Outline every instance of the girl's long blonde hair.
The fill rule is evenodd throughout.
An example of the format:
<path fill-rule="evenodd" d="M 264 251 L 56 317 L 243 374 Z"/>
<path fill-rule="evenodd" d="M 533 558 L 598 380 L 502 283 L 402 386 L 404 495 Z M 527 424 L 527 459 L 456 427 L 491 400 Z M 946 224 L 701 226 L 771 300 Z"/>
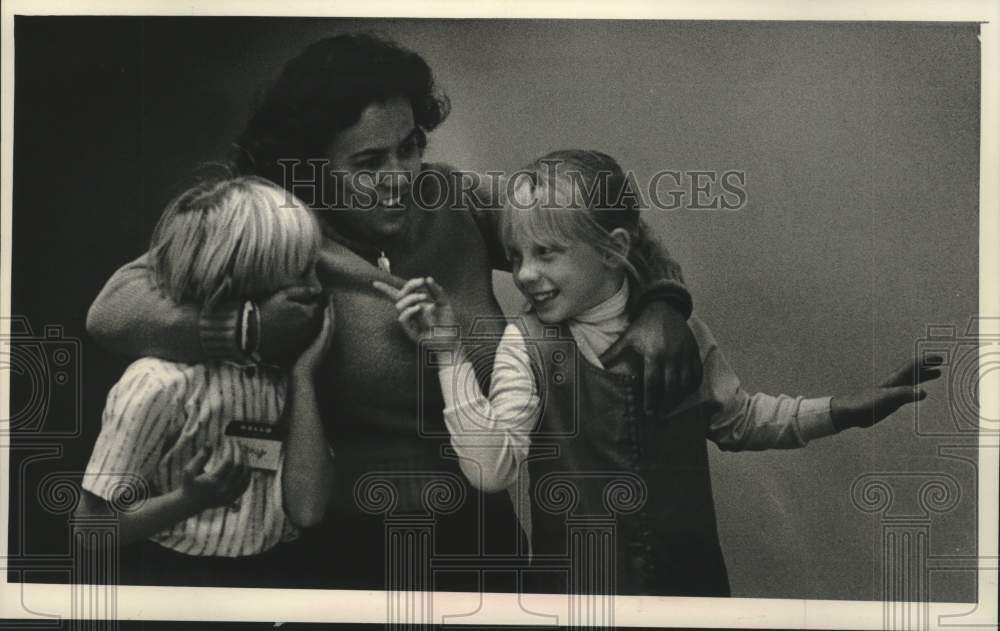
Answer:
<path fill-rule="evenodd" d="M 157 286 L 177 302 L 193 301 L 203 305 L 219 299 L 250 298 L 267 295 L 304 276 L 315 263 L 320 243 L 320 230 L 311 212 L 292 195 L 265 179 L 253 176 L 205 180 L 180 194 L 169 203 L 154 230 L 149 255 Z"/>
<path fill-rule="evenodd" d="M 528 241 L 548 246 L 566 246 L 575 242 L 588 244 L 602 254 L 619 259 L 632 281 L 640 287 L 657 278 L 671 278 L 683 281 L 680 267 L 651 233 L 647 223 L 640 218 L 640 199 L 617 161 L 602 152 L 590 150 L 560 150 L 545 155 L 518 172 L 510 186 L 502 226 L 502 239 L 508 250 L 515 236 L 525 236 Z M 628 254 L 624 256 L 610 236 L 617 227 L 626 230 L 631 238 Z"/>

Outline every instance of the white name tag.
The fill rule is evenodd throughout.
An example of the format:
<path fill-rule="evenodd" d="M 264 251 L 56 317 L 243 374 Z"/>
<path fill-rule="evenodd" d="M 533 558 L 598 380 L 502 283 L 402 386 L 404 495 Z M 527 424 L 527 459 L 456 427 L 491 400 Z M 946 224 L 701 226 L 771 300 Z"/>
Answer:
<path fill-rule="evenodd" d="M 285 436 L 284 428 L 276 425 L 261 422 L 241 420 L 229 422 L 225 431 L 226 436 L 240 444 L 247 459 L 248 466 L 252 468 L 271 471 L 277 471 Z"/>

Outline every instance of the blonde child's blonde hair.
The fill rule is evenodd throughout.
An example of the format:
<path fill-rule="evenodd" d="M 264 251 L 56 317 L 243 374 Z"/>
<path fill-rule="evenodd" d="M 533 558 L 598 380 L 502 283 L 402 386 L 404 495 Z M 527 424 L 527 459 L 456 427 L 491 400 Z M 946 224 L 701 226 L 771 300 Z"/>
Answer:
<path fill-rule="evenodd" d="M 206 180 L 184 191 L 169 203 L 154 230 L 150 251 L 150 259 L 157 285 L 176 302 L 193 301 L 203 305 L 218 299 L 249 298 L 267 295 L 304 276 L 315 263 L 320 245 L 320 230 L 313 215 L 303 203 L 268 180 L 253 176 Z"/>
<path fill-rule="evenodd" d="M 596 249 L 600 254 L 618 259 L 632 280 L 641 286 L 659 275 L 682 280 L 680 267 L 652 235 L 647 225 L 640 217 L 640 200 L 618 162 L 600 151 L 572 149 L 552 152 L 536 160 L 513 176 L 502 222 L 501 238 L 508 251 L 515 238 L 524 237 L 527 241 L 550 247 L 555 246 L 565 247 L 573 243 L 585 243 Z M 628 253 L 623 253 L 611 238 L 611 233 L 618 228 L 625 229 L 631 238 Z"/>

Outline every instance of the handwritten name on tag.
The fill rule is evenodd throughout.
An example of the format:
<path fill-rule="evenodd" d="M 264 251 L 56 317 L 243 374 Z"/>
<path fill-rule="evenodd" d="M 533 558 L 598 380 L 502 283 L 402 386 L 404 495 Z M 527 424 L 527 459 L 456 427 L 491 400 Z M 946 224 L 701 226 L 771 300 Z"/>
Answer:
<path fill-rule="evenodd" d="M 225 435 L 240 444 L 247 458 L 247 465 L 252 468 L 271 471 L 277 471 L 279 464 L 285 436 L 285 428 L 268 423 L 255 421 L 240 420 L 231 422 L 226 426 Z"/>

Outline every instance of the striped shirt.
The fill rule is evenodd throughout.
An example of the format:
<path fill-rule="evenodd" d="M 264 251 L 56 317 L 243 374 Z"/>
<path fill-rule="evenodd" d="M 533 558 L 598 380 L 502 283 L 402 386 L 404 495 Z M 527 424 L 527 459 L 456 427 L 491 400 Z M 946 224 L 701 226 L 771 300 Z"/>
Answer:
<path fill-rule="evenodd" d="M 204 468 L 211 469 L 222 455 L 225 430 L 228 423 L 241 420 L 278 424 L 286 395 L 284 374 L 259 368 L 253 376 L 237 366 L 228 363 L 180 364 L 154 358 L 143 358 L 131 364 L 109 394 L 102 419 L 102 428 L 83 479 L 83 488 L 109 501 L 120 486 L 122 474 L 134 474 L 145 480 L 153 497 L 181 488 L 184 467 L 203 445 L 213 447 L 212 456 Z M 175 551 L 196 556 L 239 557 L 263 552 L 280 542 L 296 538 L 299 532 L 284 514 L 280 478 L 285 456 L 282 448 L 277 472 L 252 468 L 251 481 L 244 495 L 232 505 L 207 509 L 153 535 L 150 540 Z"/>

